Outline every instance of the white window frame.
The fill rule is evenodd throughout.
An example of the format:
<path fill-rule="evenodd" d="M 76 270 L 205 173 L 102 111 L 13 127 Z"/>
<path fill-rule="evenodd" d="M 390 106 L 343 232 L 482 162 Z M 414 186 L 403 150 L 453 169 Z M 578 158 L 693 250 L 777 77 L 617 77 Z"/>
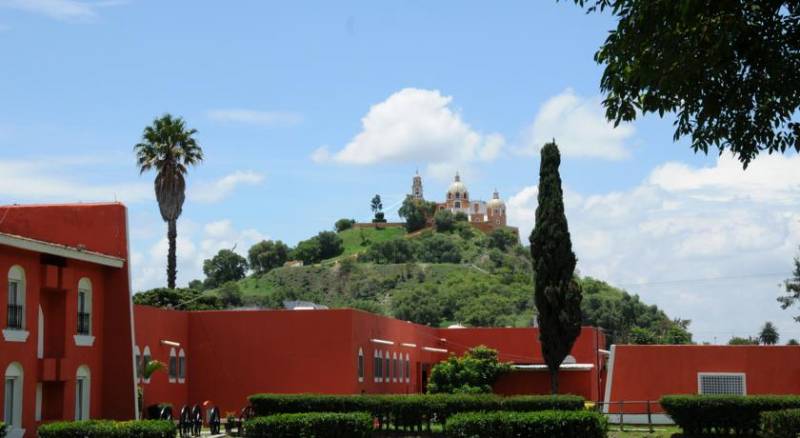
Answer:
<path fill-rule="evenodd" d="M 24 370 L 21 364 L 17 362 L 12 362 L 7 367 L 4 374 L 3 385 L 4 396 L 3 413 L 3 419 L 11 431 L 16 430 L 22 430 L 23 406 L 23 402 Z M 10 397 L 6 393 L 7 383 L 10 379 L 12 382 L 12 389 L 13 393 Z M 6 418 L 6 411 L 10 409 L 11 418 Z M 9 397 L 12 401 L 9 409 L 8 403 Z"/>
<path fill-rule="evenodd" d="M 76 346 L 81 347 L 92 347 L 95 340 L 93 333 L 93 313 L 92 309 L 93 291 L 91 280 L 86 277 L 82 277 L 78 283 L 78 290 L 76 300 L 76 317 L 80 311 L 80 294 L 84 293 L 84 312 L 89 315 L 88 334 L 83 334 L 77 333 L 77 325 L 76 328 L 76 334 L 73 336 Z"/>
<path fill-rule="evenodd" d="M 383 382 L 383 361 L 382 352 L 376 349 L 374 352 L 373 370 L 374 380 L 377 384 Z"/>
<path fill-rule="evenodd" d="M 362 348 L 358 348 L 357 365 L 357 374 L 359 383 L 363 383 L 364 380 L 365 366 L 363 350 Z"/>
<path fill-rule="evenodd" d="M 145 346 L 145 347 L 142 353 L 142 370 L 143 372 L 147 363 L 145 360 L 147 357 L 149 360 L 153 360 L 152 355 L 149 346 Z M 145 379 L 142 375 L 142 382 L 145 383 L 150 383 L 151 378 Z"/>
<path fill-rule="evenodd" d="M 184 350 L 180 349 L 178 356 L 178 383 L 183 384 L 186 380 L 186 355 Z"/>
<path fill-rule="evenodd" d="M 82 365 L 76 370 L 75 393 L 75 421 L 86 420 L 91 418 L 90 412 L 91 404 L 91 372 L 87 365 Z M 82 390 L 79 391 L 79 386 Z"/>
<path fill-rule="evenodd" d="M 169 383 L 176 383 L 178 374 L 178 366 L 177 353 L 175 348 L 171 348 L 170 351 L 168 363 L 167 367 Z"/>
<path fill-rule="evenodd" d="M 742 389 L 743 391 L 741 395 L 747 395 L 747 382 L 746 373 L 738 372 L 697 372 L 697 386 L 698 394 L 704 394 L 703 390 L 702 379 L 704 377 L 727 377 L 732 376 L 737 377 L 741 377 L 742 381 Z M 740 394 L 730 394 L 733 395 L 738 395 Z"/>
<path fill-rule="evenodd" d="M 396 383 L 397 381 L 398 373 L 397 366 L 398 362 L 397 357 L 397 353 L 395 352 L 393 353 L 392 366 L 392 381 Z"/>
<path fill-rule="evenodd" d="M 140 349 L 138 345 L 134 345 L 134 353 L 135 365 L 134 369 L 135 377 L 137 383 L 141 382 L 142 362 L 143 358 Z"/>
<path fill-rule="evenodd" d="M 6 308 L 3 310 L 5 314 L 5 323 L 2 331 L 5 342 L 26 342 L 30 332 L 26 330 L 27 326 L 26 315 L 27 311 L 26 300 L 26 274 L 24 268 L 18 265 L 14 265 L 9 270 L 7 274 L 7 289 L 3 292 L 8 300 L 9 292 L 12 283 L 17 283 L 16 294 L 16 305 L 22 306 L 21 328 L 14 328 L 8 327 L 7 314 L 8 316 L 7 307 L 10 303 L 6 302 Z"/>
<path fill-rule="evenodd" d="M 390 354 L 387 350 L 385 353 L 383 374 L 385 383 L 390 383 L 391 375 L 391 359 Z"/>

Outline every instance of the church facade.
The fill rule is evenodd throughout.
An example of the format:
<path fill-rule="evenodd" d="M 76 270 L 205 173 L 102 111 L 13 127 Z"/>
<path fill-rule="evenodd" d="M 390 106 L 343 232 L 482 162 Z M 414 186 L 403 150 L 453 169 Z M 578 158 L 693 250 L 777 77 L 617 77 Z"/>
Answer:
<path fill-rule="evenodd" d="M 450 185 L 447 191 L 443 202 L 436 202 L 436 210 L 448 210 L 455 214 L 461 213 L 467 216 L 469 222 L 484 232 L 490 232 L 495 229 L 507 227 L 506 203 L 500 198 L 498 190 L 493 191 L 492 198 L 488 201 L 471 198 L 468 188 L 461 180 L 460 174 L 456 173 L 454 180 Z M 418 172 L 413 178 L 411 196 L 419 200 L 424 200 L 422 179 Z"/>

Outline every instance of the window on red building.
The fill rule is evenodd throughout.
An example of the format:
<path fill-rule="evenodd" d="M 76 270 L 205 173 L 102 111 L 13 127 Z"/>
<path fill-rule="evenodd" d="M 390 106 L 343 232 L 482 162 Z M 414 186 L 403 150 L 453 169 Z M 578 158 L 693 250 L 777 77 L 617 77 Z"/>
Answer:
<path fill-rule="evenodd" d="M 186 373 L 186 360 L 185 353 L 183 349 L 181 349 L 178 356 L 178 383 L 185 383 Z"/>
<path fill-rule="evenodd" d="M 363 350 L 359 347 L 357 362 L 358 381 L 363 383 L 364 377 L 364 359 Z"/>
<path fill-rule="evenodd" d="M 387 383 L 390 381 L 391 375 L 391 361 L 389 352 L 387 350 L 385 357 L 384 367 L 385 365 L 384 372 L 384 378 Z"/>
<path fill-rule="evenodd" d="M 24 318 L 25 314 L 25 271 L 19 266 L 14 266 L 9 270 L 8 277 L 8 289 L 7 312 L 7 328 L 17 330 L 22 330 L 26 327 Z"/>
<path fill-rule="evenodd" d="M 177 362 L 177 354 L 175 349 L 171 347 L 168 366 L 169 382 L 171 383 L 175 383 L 177 378 L 177 372 L 178 374 L 177 367 L 178 369 Z"/>

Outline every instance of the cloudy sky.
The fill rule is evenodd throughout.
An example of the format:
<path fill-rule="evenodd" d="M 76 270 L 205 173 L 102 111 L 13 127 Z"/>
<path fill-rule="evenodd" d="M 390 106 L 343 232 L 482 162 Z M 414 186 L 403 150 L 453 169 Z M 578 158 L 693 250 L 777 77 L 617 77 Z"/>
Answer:
<path fill-rule="evenodd" d="M 191 1 L 99 0 L 0 0 L 0 201 L 6 203 L 120 200 L 129 205 L 134 288 L 143 289 L 164 284 L 165 233 L 152 192 L 153 174 L 138 175 L 132 152 L 144 126 L 166 111 L 186 118 L 206 152 L 206 161 L 190 172 L 188 201 L 179 225 L 179 284 L 201 276 L 201 261 L 222 248 L 246 249 L 261 238 L 281 239 L 291 244 L 330 227 L 338 217 L 369 218 L 369 199 L 378 192 L 394 216 L 417 168 L 423 176 L 428 199 L 440 199 L 457 169 L 474 197 L 488 198 L 495 187 L 509 204 L 509 220 L 527 236 L 534 222 L 539 146 L 554 137 L 561 147 L 568 214 L 581 274 L 602 278 L 664 308 L 671 316 L 691 319 L 696 339 L 723 342 L 733 335 L 752 336 L 767 319 L 777 324 L 784 339 L 800 336 L 800 325 L 774 301 L 800 243 L 800 160 L 796 155 L 760 157 L 746 172 L 728 155 L 695 155 L 684 141 L 672 142 L 672 118 L 649 117 L 614 129 L 602 117 L 598 84 L 602 70 L 591 57 L 613 24 L 609 16 L 586 15 L 569 1 L 506 2 L 501 5 L 475 1 L 319 2 L 314 3 L 243 1 L 227 4 Z"/>

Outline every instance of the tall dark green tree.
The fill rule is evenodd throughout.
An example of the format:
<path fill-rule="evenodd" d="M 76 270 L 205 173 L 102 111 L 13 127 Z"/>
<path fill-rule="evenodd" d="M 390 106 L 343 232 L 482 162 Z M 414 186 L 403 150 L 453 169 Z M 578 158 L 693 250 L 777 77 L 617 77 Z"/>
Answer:
<path fill-rule="evenodd" d="M 177 275 L 176 258 L 177 220 L 182 212 L 186 186 L 185 177 L 188 167 L 202 161 L 203 153 L 193 136 L 198 131 L 187 128 L 183 119 L 166 114 L 160 118 L 155 119 L 151 126 L 146 127 L 142 135 L 142 141 L 134 146 L 140 174 L 152 169 L 156 169 L 155 192 L 162 219 L 168 223 L 168 247 L 167 274 L 168 288 L 174 289 Z"/>
<path fill-rule="evenodd" d="M 376 194 L 371 200 L 370 205 L 371 209 L 374 214 L 373 223 L 381 223 L 386 222 L 385 215 L 383 211 L 383 204 L 380 195 Z"/>
<path fill-rule="evenodd" d="M 536 223 L 530 238 L 534 272 L 535 300 L 543 356 L 551 375 L 551 390 L 554 395 L 558 393 L 558 372 L 561 364 L 570 351 L 581 330 L 581 289 L 574 277 L 574 273 L 577 260 L 572 250 L 571 240 L 564 208 L 563 195 L 559 171 L 560 153 L 554 141 L 545 145 L 541 150 L 540 177 L 538 191 L 538 204 L 535 216 Z"/>
<path fill-rule="evenodd" d="M 215 256 L 210 259 L 206 259 L 203 264 L 203 270 L 206 276 L 205 285 L 210 288 L 215 288 L 225 283 L 237 281 L 245 277 L 248 267 L 247 259 L 229 249 L 221 249 Z"/>
<path fill-rule="evenodd" d="M 781 304 L 781 309 L 786 309 L 794 304 L 798 301 L 800 301 L 800 257 L 794 257 L 794 267 L 791 278 L 787 279 L 784 284 L 787 294 L 778 298 L 778 300 Z M 795 316 L 795 321 L 800 322 L 800 316 Z"/>
<path fill-rule="evenodd" d="M 776 328 L 772 322 L 766 322 L 762 328 L 759 334 L 758 339 L 761 344 L 766 345 L 774 345 L 778 343 L 779 339 L 779 334 Z"/>
<path fill-rule="evenodd" d="M 642 0 L 572 0 L 590 11 L 610 11 L 615 17 L 616 28 L 610 31 L 594 59 L 606 66 L 600 83 L 605 96 L 606 117 L 615 123 L 632 120 L 643 114 L 676 114 L 674 140 L 690 135 L 693 150 L 705 152 L 712 149 L 732 151 L 745 166 L 761 152 L 800 151 L 800 92 L 797 85 L 800 81 L 800 0 L 674 0 L 664 1 Z"/>

